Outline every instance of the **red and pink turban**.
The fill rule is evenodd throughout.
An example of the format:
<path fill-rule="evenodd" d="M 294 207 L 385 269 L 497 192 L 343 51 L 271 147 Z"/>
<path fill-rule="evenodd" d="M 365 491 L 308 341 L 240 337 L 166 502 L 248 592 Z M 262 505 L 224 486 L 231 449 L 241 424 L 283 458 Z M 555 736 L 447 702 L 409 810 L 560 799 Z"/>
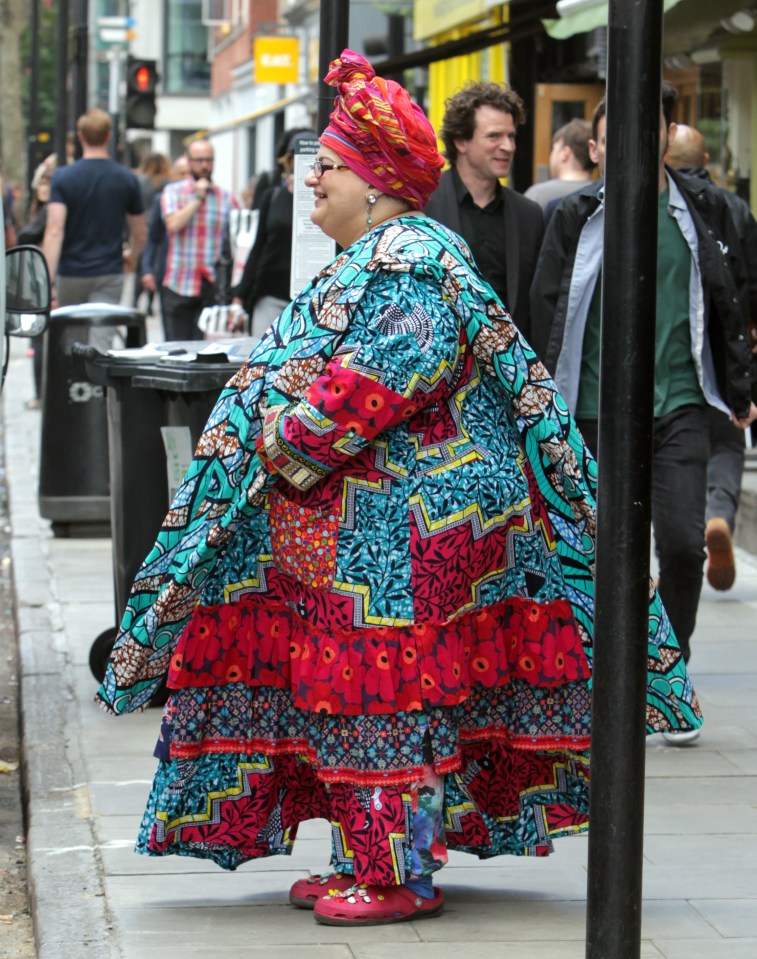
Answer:
<path fill-rule="evenodd" d="M 359 176 L 384 193 L 405 200 L 415 209 L 422 209 L 438 184 L 444 161 L 437 148 L 436 136 L 431 124 L 419 106 L 413 102 L 406 90 L 396 82 L 378 77 L 366 58 L 346 48 L 340 58 L 332 61 L 324 82 L 337 88 L 338 94 L 329 124 L 321 137 L 321 142 L 335 152 Z"/>

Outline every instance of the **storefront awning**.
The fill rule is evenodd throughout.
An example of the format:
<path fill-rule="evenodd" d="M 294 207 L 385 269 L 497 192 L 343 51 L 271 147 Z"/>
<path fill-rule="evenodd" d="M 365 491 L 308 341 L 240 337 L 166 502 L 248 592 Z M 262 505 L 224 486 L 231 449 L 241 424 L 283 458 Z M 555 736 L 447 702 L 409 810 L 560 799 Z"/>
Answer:
<path fill-rule="evenodd" d="M 243 126 L 251 125 L 258 120 L 273 113 L 279 112 L 288 106 L 315 97 L 315 91 L 306 91 L 282 98 L 256 110 L 212 128 L 198 131 L 190 136 L 184 138 L 183 143 L 187 145 L 196 139 L 206 139 L 237 128 Z"/>
<path fill-rule="evenodd" d="M 560 40 L 565 39 L 579 33 L 590 31 L 599 27 L 607 26 L 608 20 L 608 0 L 558 0 L 557 10 L 560 15 L 560 19 L 544 19 L 543 23 L 546 31 L 552 38 Z M 664 11 L 666 12 L 676 6 L 682 0 L 664 0 Z"/>

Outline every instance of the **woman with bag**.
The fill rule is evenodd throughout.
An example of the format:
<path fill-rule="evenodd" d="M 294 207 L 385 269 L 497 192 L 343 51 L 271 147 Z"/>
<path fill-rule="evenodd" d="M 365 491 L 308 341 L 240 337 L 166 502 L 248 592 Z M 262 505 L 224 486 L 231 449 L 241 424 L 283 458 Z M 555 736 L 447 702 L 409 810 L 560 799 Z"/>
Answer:
<path fill-rule="evenodd" d="M 18 245 L 29 244 L 40 246 L 44 236 L 47 219 L 47 208 L 50 197 L 50 182 L 57 163 L 55 155 L 50 155 L 36 169 L 31 182 L 32 198 L 29 212 L 30 218 L 28 223 L 18 231 L 17 239 Z M 33 362 L 34 398 L 26 402 L 27 408 L 36 409 L 41 407 L 43 350 L 44 337 L 33 337 L 31 343 Z"/>

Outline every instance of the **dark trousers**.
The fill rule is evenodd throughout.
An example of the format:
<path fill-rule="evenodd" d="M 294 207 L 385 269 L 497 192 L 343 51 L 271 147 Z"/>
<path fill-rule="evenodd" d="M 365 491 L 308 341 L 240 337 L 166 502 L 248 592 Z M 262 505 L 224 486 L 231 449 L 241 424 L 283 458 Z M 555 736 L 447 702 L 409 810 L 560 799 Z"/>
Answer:
<path fill-rule="evenodd" d="M 709 439 L 706 407 L 685 405 L 654 421 L 651 501 L 655 548 L 659 561 L 658 589 L 684 656 L 688 661 L 702 584 L 705 556 L 704 537 Z M 577 421 L 587 446 L 596 454 L 598 427 L 597 421 Z"/>
<path fill-rule="evenodd" d="M 162 297 L 163 317 L 164 329 L 169 340 L 203 340 L 203 332 L 198 328 L 197 322 L 204 308 L 213 305 L 215 301 L 215 287 L 203 278 L 200 294 L 192 297 L 182 296 L 166 286 L 161 287 Z"/>
<path fill-rule="evenodd" d="M 745 458 L 745 431 L 735 427 L 727 415 L 709 406 L 707 411 L 710 445 L 710 453 L 707 472 L 707 493 L 706 520 L 718 517 L 724 519 L 733 532 L 739 502 Z"/>

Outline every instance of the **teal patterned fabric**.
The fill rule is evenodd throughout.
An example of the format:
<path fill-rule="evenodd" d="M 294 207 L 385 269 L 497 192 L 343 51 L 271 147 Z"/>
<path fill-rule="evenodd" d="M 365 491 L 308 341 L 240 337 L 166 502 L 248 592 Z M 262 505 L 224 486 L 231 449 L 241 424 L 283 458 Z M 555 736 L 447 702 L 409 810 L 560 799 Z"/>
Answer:
<path fill-rule="evenodd" d="M 183 630 L 197 607 L 230 602 L 228 583 L 243 581 L 246 560 L 268 534 L 267 504 L 275 480 L 256 450 L 278 442 L 276 413 L 297 403 L 352 334 L 356 315 L 370 304 L 423 295 L 417 313 L 410 313 L 415 338 L 438 336 L 432 323 L 427 332 L 422 318 L 444 312 L 455 316 L 482 374 L 475 400 L 501 412 L 501 423 L 516 456 L 524 456 L 555 540 L 556 574 L 581 634 L 589 663 L 592 637 L 596 467 L 546 369 L 515 328 L 495 294 L 475 270 L 467 250 L 457 236 L 422 215 L 413 214 L 383 224 L 361 238 L 323 270 L 270 328 L 242 369 L 223 390 L 199 442 L 193 462 L 163 524 L 156 543 L 136 577 L 109 668 L 97 698 L 108 711 L 119 713 L 145 708 L 167 670 Z M 654 589 L 650 587 L 647 730 L 699 727 L 701 714 L 666 614 Z M 323 467 L 305 460 L 294 464 L 291 482 L 313 483 L 323 474 Z M 400 354 L 382 386 L 400 392 L 408 373 Z M 402 596 L 385 600 L 395 619 L 412 616 L 408 583 Z M 361 364 L 382 347 L 379 336 L 372 345 L 366 336 L 361 344 Z M 389 450 L 398 439 L 401 425 L 381 435 Z M 440 486 L 440 495 L 454 496 L 454 489 Z"/>

